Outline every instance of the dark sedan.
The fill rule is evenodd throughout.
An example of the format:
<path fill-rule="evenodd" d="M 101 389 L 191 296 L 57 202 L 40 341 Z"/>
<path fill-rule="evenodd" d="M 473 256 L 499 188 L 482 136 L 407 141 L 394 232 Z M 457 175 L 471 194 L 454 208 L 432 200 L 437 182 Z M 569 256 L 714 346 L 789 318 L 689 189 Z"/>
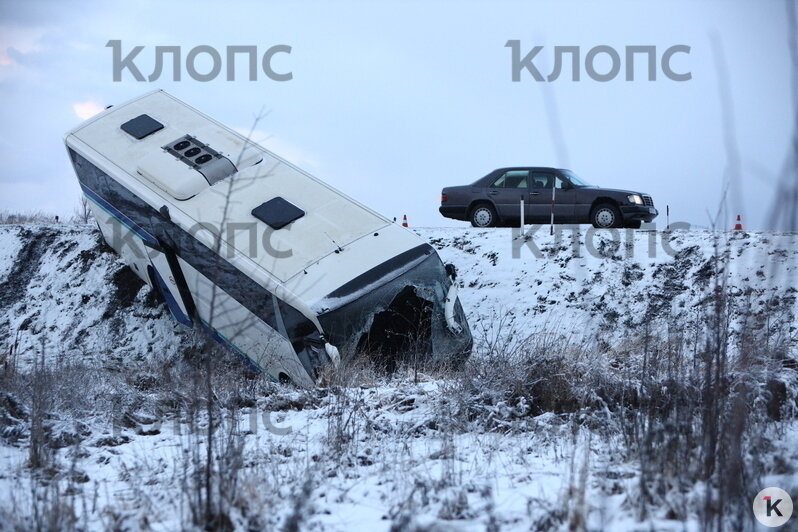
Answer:
<path fill-rule="evenodd" d="M 642 222 L 651 222 L 658 214 L 651 196 L 640 192 L 604 188 L 588 185 L 570 170 L 541 167 L 514 167 L 497 169 L 470 185 L 447 187 L 442 190 L 440 211 L 443 216 L 459 220 L 470 221 L 474 227 L 489 227 L 504 224 L 521 223 L 521 203 L 523 199 L 524 223 L 548 223 L 553 219 L 554 223 L 590 223 L 599 228 L 626 227 L 639 228 Z"/>

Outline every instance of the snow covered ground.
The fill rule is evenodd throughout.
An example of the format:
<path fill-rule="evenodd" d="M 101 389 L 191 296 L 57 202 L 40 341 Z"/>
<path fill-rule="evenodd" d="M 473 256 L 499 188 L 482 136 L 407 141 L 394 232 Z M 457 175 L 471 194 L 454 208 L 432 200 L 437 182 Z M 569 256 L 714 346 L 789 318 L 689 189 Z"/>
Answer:
<path fill-rule="evenodd" d="M 547 226 L 524 234 L 532 237 L 525 242 L 517 229 L 421 228 L 413 230 L 437 248 L 443 260 L 455 264 L 459 270 L 460 297 L 474 333 L 491 336 L 499 322 L 505 334 L 510 330 L 523 335 L 587 336 L 606 332 L 635 334 L 641 323 L 684 321 L 699 312 L 711 288 L 714 246 L 731 257 L 722 276 L 741 313 L 775 306 L 795 313 L 798 282 L 798 236 L 790 234 L 694 231 L 689 232 L 595 231 L 582 226 L 579 235 L 568 229 L 550 237 Z M 0 226 L 0 308 L 0 343 L 17 342 L 18 364 L 29 364 L 37 357 L 110 357 L 119 361 L 141 360 L 154 352 L 167 357 L 177 352 L 180 344 L 173 338 L 184 334 L 140 281 L 106 247 L 98 245 L 98 234 L 91 226 Z"/>
<path fill-rule="evenodd" d="M 580 232 L 560 228 L 552 237 L 545 226 L 528 229 L 523 234 L 517 229 L 430 228 L 416 230 L 438 249 L 443 260 L 458 265 L 462 286 L 460 296 L 473 328 L 495 321 L 497 315 L 510 315 L 509 322 L 528 333 L 564 335 L 611 332 L 614 337 L 623 332 L 637 334 L 639 326 L 646 322 L 685 322 L 700 310 L 712 288 L 715 247 L 730 260 L 720 265 L 722 281 L 738 306 L 735 310 L 747 313 L 749 303 L 756 313 L 774 303 L 795 313 L 798 282 L 798 236 L 794 234 L 695 231 L 651 232 L 628 230 L 596 230 L 582 226 Z"/>
<path fill-rule="evenodd" d="M 695 502 L 706 495 L 701 483 L 687 482 L 654 495 L 645 454 L 631 442 L 627 419 L 656 419 L 626 416 L 627 403 L 645 405 L 646 376 L 676 388 L 667 365 L 688 369 L 698 358 L 692 353 L 704 339 L 718 281 L 723 284 L 730 354 L 740 350 L 751 330 L 761 331 L 780 351 L 764 364 L 763 387 L 784 382 L 784 396 L 777 406 L 779 421 L 748 422 L 767 445 L 744 466 L 758 475 L 745 490 L 756 492 L 765 480 L 798 496 L 796 302 L 798 275 L 798 235 L 765 233 L 659 232 L 566 230 L 552 237 L 544 227 L 524 237 L 510 229 L 414 228 L 459 270 L 460 297 L 476 340 L 474 364 L 458 375 L 403 371 L 388 377 L 360 368 L 320 389 L 304 390 L 244 378 L 227 363 L 205 384 L 190 364 L 191 339 L 87 226 L 0 226 L 0 451 L 0 528 L 28 528 L 46 521 L 58 528 L 177 530 L 205 522 L 205 478 L 211 478 L 213 503 L 224 510 L 216 529 L 355 530 L 701 530 L 703 515 Z M 215 430 L 210 461 L 207 454 L 208 396 Z M 553 368 L 526 367 L 523 379 L 515 379 L 515 362 L 550 364 Z M 678 333 L 681 344 L 649 346 L 647 338 L 673 339 Z M 630 403 L 612 398 L 628 389 L 640 394 Z M 525 359 L 525 345 L 547 348 Z M 662 471 L 663 478 L 682 480 L 693 477 Z M 45 465 L 30 468 L 33 455 Z"/>

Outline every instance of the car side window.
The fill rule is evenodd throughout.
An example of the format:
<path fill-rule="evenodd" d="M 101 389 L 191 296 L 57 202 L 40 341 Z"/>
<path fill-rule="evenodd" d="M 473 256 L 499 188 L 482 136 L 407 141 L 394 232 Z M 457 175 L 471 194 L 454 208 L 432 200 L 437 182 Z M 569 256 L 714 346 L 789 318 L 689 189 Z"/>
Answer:
<path fill-rule="evenodd" d="M 531 178 L 531 187 L 541 189 L 552 188 L 554 183 L 554 177 L 552 174 L 544 173 L 534 173 Z"/>
<path fill-rule="evenodd" d="M 491 188 L 509 188 L 514 189 L 527 188 L 529 171 L 524 170 L 513 170 L 503 173 L 491 186 Z"/>

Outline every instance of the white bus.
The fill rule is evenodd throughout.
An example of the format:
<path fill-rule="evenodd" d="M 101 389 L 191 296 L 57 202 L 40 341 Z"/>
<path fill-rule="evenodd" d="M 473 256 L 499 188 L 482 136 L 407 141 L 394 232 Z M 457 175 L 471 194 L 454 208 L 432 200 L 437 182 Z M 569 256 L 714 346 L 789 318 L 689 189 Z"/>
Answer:
<path fill-rule="evenodd" d="M 457 363 L 469 355 L 473 340 L 457 294 L 454 268 L 443 264 L 433 248 L 417 236 L 161 90 L 154 91 L 100 113 L 68 133 L 65 142 L 79 182 L 106 241 L 143 280 L 161 294 L 174 318 L 185 327 L 206 327 L 217 340 L 228 345 L 256 370 L 278 379 L 312 386 L 324 366 L 359 352 L 371 353 L 390 366 L 412 356 L 435 363 Z"/>

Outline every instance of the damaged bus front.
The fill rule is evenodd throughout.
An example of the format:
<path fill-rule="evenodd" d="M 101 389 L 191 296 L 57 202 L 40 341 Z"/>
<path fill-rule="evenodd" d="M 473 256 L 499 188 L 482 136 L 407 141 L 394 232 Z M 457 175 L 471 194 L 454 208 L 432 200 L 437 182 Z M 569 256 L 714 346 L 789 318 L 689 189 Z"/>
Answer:
<path fill-rule="evenodd" d="M 365 353 L 383 367 L 390 370 L 402 363 L 430 362 L 436 365 L 458 365 L 469 355 L 472 345 L 472 337 L 461 305 L 457 296 L 456 269 L 451 265 L 444 265 L 435 251 L 429 244 L 421 244 L 394 257 L 356 277 L 331 293 L 316 305 L 319 320 L 329 341 L 348 353 Z"/>

